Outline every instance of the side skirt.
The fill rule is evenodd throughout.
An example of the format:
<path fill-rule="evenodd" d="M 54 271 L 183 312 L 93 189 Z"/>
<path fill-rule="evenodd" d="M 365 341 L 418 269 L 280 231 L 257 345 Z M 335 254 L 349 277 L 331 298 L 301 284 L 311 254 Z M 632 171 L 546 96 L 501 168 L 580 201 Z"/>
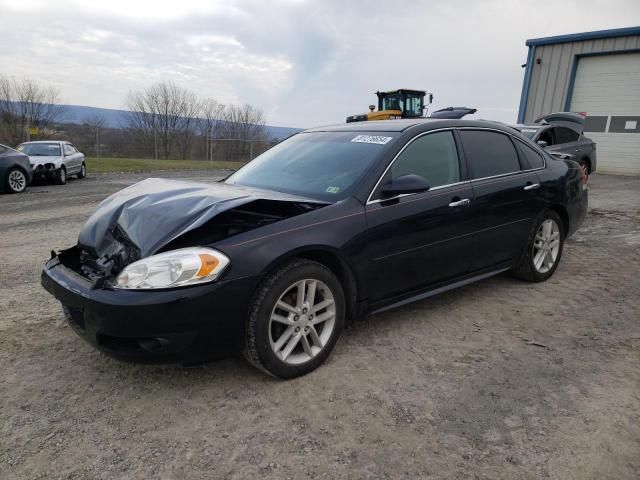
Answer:
<path fill-rule="evenodd" d="M 379 313 L 402 306 L 407 304 L 416 302 L 448 291 L 491 277 L 510 270 L 511 267 L 504 267 L 477 275 L 472 276 L 455 282 L 408 297 L 379 308 L 374 308 L 368 313 L 371 315 Z"/>

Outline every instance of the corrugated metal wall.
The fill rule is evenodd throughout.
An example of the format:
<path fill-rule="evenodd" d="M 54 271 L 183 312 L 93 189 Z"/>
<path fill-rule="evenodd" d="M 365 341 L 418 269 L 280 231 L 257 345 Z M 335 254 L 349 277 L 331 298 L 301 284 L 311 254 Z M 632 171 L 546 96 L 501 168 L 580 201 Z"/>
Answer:
<path fill-rule="evenodd" d="M 574 60 L 576 54 L 623 51 L 628 50 L 640 49 L 640 35 L 633 35 L 614 38 L 609 38 L 536 46 L 525 114 L 524 122 L 531 122 L 540 115 L 557 111 L 563 111 L 565 106 L 567 92 Z M 541 59 L 541 64 L 537 64 L 535 59 Z"/>

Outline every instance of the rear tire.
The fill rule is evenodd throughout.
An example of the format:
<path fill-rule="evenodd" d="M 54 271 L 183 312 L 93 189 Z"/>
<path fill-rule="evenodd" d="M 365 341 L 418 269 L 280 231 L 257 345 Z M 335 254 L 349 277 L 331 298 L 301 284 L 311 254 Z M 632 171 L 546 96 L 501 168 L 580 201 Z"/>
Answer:
<path fill-rule="evenodd" d="M 56 171 L 55 178 L 55 182 L 60 185 L 63 185 L 67 183 L 67 178 L 66 169 L 63 165 Z"/>
<path fill-rule="evenodd" d="M 591 169 L 590 168 L 590 164 L 588 160 L 587 159 L 583 159 L 579 161 L 579 165 L 583 170 L 586 177 L 588 178 L 590 174 Z"/>
<path fill-rule="evenodd" d="M 515 276 L 526 281 L 533 282 L 545 281 L 553 275 L 561 259 L 564 243 L 564 227 L 563 222 L 559 215 L 552 210 L 547 210 L 539 216 L 530 233 L 526 244 L 525 251 L 519 263 L 512 271 Z"/>
<path fill-rule="evenodd" d="M 333 351 L 344 325 L 346 310 L 343 289 L 338 279 L 328 268 L 319 263 L 306 260 L 295 260 L 269 275 L 258 289 L 246 323 L 244 356 L 251 364 L 269 374 L 284 379 L 294 378 L 309 373 L 321 365 Z"/>
<path fill-rule="evenodd" d="M 12 193 L 19 193 L 23 192 L 26 188 L 27 184 L 27 178 L 23 170 L 19 168 L 11 168 L 6 172 L 5 187 L 6 191 Z"/>
<path fill-rule="evenodd" d="M 86 165 L 84 161 L 81 166 L 80 172 L 77 174 L 77 178 L 80 179 L 82 179 L 86 177 Z"/>

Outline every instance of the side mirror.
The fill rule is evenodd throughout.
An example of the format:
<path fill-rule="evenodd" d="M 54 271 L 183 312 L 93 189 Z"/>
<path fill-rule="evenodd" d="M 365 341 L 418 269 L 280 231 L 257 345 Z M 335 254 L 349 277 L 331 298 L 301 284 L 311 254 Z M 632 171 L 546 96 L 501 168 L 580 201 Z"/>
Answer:
<path fill-rule="evenodd" d="M 418 175 L 409 174 L 398 177 L 390 182 L 383 186 L 381 192 L 383 196 L 391 196 L 423 192 L 427 191 L 430 187 L 424 178 Z"/>
<path fill-rule="evenodd" d="M 549 145 L 548 144 L 547 142 L 542 140 L 539 140 L 535 143 L 537 143 L 537 145 L 544 149 L 545 148 Z"/>
<path fill-rule="evenodd" d="M 372 113 L 375 109 L 375 105 L 369 105 L 369 109 Z"/>

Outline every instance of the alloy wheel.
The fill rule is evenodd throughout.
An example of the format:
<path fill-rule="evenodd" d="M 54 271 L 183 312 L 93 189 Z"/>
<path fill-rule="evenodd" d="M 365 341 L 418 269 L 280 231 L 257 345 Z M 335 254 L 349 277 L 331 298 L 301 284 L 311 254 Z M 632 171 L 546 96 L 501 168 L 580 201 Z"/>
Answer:
<path fill-rule="evenodd" d="M 26 187 L 26 178 L 23 172 L 19 170 L 14 170 L 10 172 L 8 178 L 8 182 L 10 187 L 14 192 L 18 193 L 23 191 Z"/>
<path fill-rule="evenodd" d="M 336 323 L 336 312 L 334 295 L 326 284 L 319 280 L 313 279 L 303 279 L 288 287 L 278 300 L 271 314 L 269 324 L 269 339 L 271 348 L 277 358 L 287 364 L 295 365 L 307 362 L 319 354 L 325 347 L 330 339 Z"/>
<path fill-rule="evenodd" d="M 560 248 L 560 228 L 556 221 L 552 219 L 547 219 L 541 224 L 536 233 L 533 246 L 533 262 L 534 266 L 538 272 L 543 274 L 549 272 L 553 267 L 557 261 Z"/>
<path fill-rule="evenodd" d="M 60 179 L 63 184 L 66 180 L 66 171 L 63 167 L 60 171 Z"/>

